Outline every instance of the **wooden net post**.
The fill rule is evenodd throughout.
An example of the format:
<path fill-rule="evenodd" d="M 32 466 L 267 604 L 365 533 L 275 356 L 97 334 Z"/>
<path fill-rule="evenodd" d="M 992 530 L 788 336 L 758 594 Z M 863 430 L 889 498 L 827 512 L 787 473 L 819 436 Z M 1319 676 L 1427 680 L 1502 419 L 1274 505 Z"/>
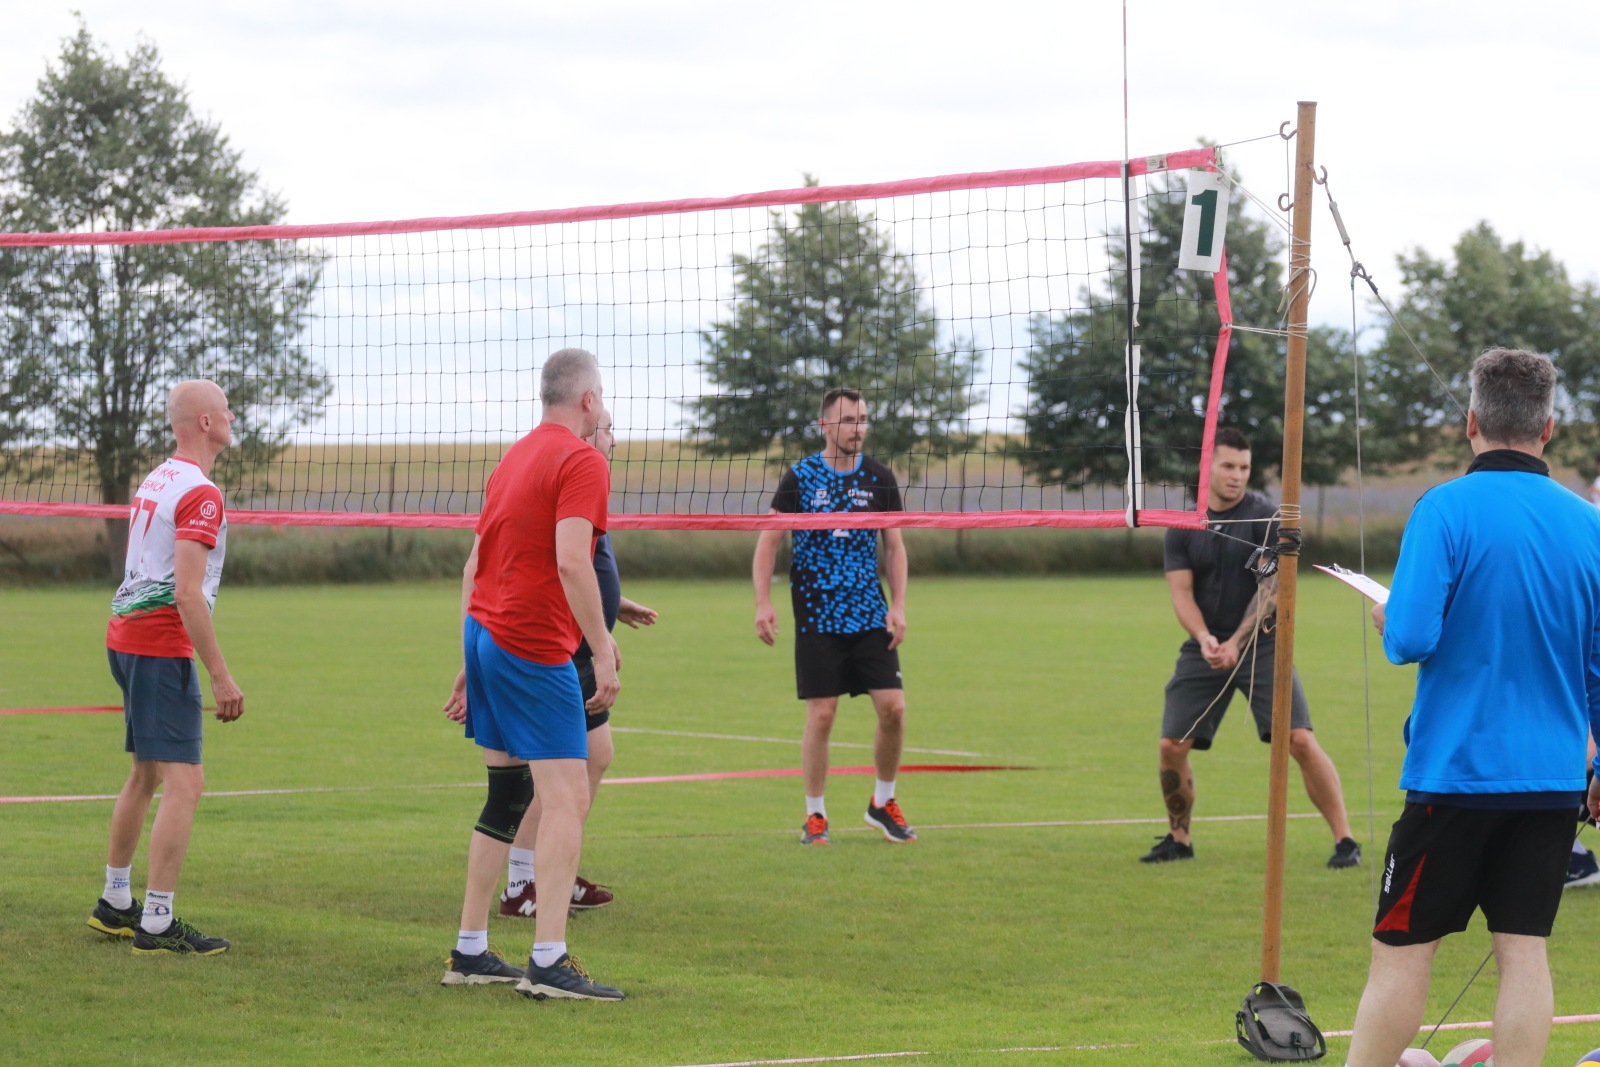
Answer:
<path fill-rule="evenodd" d="M 1282 460 L 1282 519 L 1279 528 L 1278 598 L 1269 787 L 1261 974 L 1264 981 L 1278 981 L 1280 970 L 1291 715 L 1298 554 L 1301 535 L 1300 509 L 1307 316 L 1310 291 L 1310 249 L 1316 103 L 1303 101 L 1298 104 L 1292 216 L 1285 407 Z"/>

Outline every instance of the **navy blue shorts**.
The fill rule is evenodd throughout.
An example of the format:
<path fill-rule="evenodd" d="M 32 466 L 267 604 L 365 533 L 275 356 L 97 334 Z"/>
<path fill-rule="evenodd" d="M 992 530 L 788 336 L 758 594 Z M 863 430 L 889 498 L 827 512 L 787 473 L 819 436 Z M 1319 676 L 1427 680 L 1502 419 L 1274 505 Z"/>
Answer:
<path fill-rule="evenodd" d="M 587 759 L 588 751 L 583 698 L 577 671 L 572 662 L 551 666 L 526 660 L 498 647 L 488 630 L 468 614 L 464 626 L 463 637 L 467 687 L 466 736 L 483 748 L 500 751 L 520 760 Z"/>
<path fill-rule="evenodd" d="M 592 658 L 584 657 L 573 660 L 579 676 L 582 697 L 586 702 L 596 694 L 597 690 Z M 591 732 L 609 721 L 611 709 L 607 708 L 596 713 L 586 712 L 586 730 Z"/>
<path fill-rule="evenodd" d="M 125 751 L 134 754 L 136 760 L 200 764 L 202 760 L 202 697 L 195 664 L 192 658 L 158 657 L 121 652 L 107 649 L 110 669 L 124 696 Z"/>

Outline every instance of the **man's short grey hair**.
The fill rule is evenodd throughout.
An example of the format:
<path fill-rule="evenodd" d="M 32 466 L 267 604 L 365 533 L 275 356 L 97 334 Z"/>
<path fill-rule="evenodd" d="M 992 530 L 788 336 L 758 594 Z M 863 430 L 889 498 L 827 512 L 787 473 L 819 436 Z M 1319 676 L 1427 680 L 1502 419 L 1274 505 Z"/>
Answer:
<path fill-rule="evenodd" d="M 1546 356 L 1526 350 L 1494 348 L 1484 352 L 1474 363 L 1470 374 L 1471 390 L 1469 408 L 1476 416 L 1479 431 L 1483 438 L 1496 443 L 1519 444 L 1539 441 L 1553 412 L 1557 373 L 1552 361 Z"/>
<path fill-rule="evenodd" d="M 601 378 L 596 356 L 581 348 L 564 348 L 551 354 L 543 367 L 541 377 L 541 401 L 547 407 L 562 407 L 577 404 L 586 391 L 601 389 Z"/>

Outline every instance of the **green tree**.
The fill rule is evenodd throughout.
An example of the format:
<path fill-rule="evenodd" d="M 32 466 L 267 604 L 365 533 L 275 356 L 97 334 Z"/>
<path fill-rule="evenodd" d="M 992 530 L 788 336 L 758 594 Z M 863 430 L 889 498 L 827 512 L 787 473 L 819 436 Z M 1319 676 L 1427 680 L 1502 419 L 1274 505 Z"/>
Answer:
<path fill-rule="evenodd" d="M 1422 462 L 1458 439 L 1470 389 L 1468 374 L 1473 360 L 1485 349 L 1497 346 L 1525 348 L 1550 355 L 1561 372 L 1560 427 L 1551 447 L 1556 456 L 1588 467 L 1600 436 L 1595 425 L 1600 412 L 1600 344 L 1593 327 L 1600 318 L 1600 292 L 1593 283 L 1573 283 L 1563 265 L 1547 252 L 1527 247 L 1523 242 L 1505 243 L 1487 222 L 1481 222 L 1458 238 L 1448 262 L 1417 250 L 1398 259 L 1404 293 L 1381 345 L 1370 357 L 1369 409 L 1374 430 L 1368 439 L 1378 460 L 1392 464 Z"/>
<path fill-rule="evenodd" d="M 802 204 L 792 218 L 773 210 L 768 239 L 754 254 L 733 256 L 735 298 L 729 317 L 706 330 L 704 367 L 713 389 L 690 406 L 697 436 L 708 454 L 765 453 L 776 444 L 782 459 L 794 459 L 808 451 L 822 393 L 831 386 L 847 386 L 862 391 L 873 421 L 869 446 L 874 455 L 915 474 L 930 455 L 959 447 L 967 413 L 983 399 L 973 385 L 978 353 L 959 338 L 942 338 L 935 312 L 909 261 L 878 228 L 873 213 L 853 203 Z"/>
<path fill-rule="evenodd" d="M 330 388 L 300 344 L 320 276 L 322 257 L 284 242 L 0 248 L 0 460 L 8 461 L 10 480 L 39 480 L 88 459 L 103 504 L 127 504 L 134 484 L 170 446 L 164 408 L 170 386 L 188 377 L 212 377 L 227 391 L 237 416 L 236 441 L 216 473 L 224 485 L 278 453 L 290 431 L 316 417 Z M 121 61 L 100 48 L 81 24 L 0 141 L 0 229 L 13 232 L 93 232 L 280 223 L 286 210 L 280 197 L 264 191 L 216 125 L 195 116 L 185 90 L 162 72 L 156 47 L 143 41 Z M 112 568 L 120 573 L 126 522 L 106 522 Z"/>
<path fill-rule="evenodd" d="M 1032 320 L 1030 349 L 1021 362 L 1030 386 L 1029 406 L 1020 416 L 1026 434 L 1017 458 L 1041 481 L 1075 488 L 1123 484 L 1127 474 L 1125 451 L 1127 301 L 1124 242 L 1110 241 L 1111 270 L 1078 295 L 1078 308 Z M 1135 338 L 1142 351 L 1138 403 L 1148 507 L 1192 506 L 1192 492 L 1181 500 L 1167 493 L 1196 483 L 1210 378 L 1220 320 L 1211 275 L 1177 268 L 1186 190 L 1179 175 L 1152 178 L 1141 238 L 1141 297 Z M 1255 485 L 1281 464 L 1286 341 L 1281 337 L 1234 329 L 1229 346 L 1217 425 L 1238 427 L 1252 441 Z M 1342 332 L 1318 327 L 1308 336 L 1306 440 L 1302 477 L 1309 484 L 1333 484 L 1353 462 L 1351 345 Z M 1283 283 L 1282 240 L 1268 224 L 1244 213 L 1241 197 L 1231 197 L 1225 250 L 1234 323 L 1268 329 L 1281 325 L 1279 306 Z"/>

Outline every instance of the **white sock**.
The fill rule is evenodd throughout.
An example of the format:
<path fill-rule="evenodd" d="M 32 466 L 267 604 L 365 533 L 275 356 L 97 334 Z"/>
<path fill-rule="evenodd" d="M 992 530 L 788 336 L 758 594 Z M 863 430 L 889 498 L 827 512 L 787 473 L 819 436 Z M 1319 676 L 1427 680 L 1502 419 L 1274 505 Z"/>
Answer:
<path fill-rule="evenodd" d="M 873 802 L 875 807 L 882 808 L 895 797 L 896 780 L 875 779 L 874 796 Z"/>
<path fill-rule="evenodd" d="M 542 967 L 548 967 L 552 965 L 563 955 L 567 952 L 567 944 L 563 941 L 551 943 L 535 943 L 532 948 L 531 957 L 535 966 Z"/>
<path fill-rule="evenodd" d="M 472 931 L 462 930 L 458 931 L 457 952 L 465 956 L 474 956 L 483 954 L 488 948 L 487 934 L 486 930 Z"/>
<path fill-rule="evenodd" d="M 508 857 L 507 896 L 515 896 L 527 882 L 534 882 L 534 850 L 518 848 L 514 846 L 510 848 Z"/>
<path fill-rule="evenodd" d="M 806 808 L 808 816 L 812 814 L 822 815 L 823 819 L 827 817 L 824 798 L 823 796 L 811 796 L 807 795 L 805 798 Z"/>
<path fill-rule="evenodd" d="M 152 934 L 164 933 L 171 925 L 173 916 L 172 907 L 175 892 L 160 892 L 147 889 L 141 924 L 145 931 Z"/>
<path fill-rule="evenodd" d="M 114 908 L 124 911 L 132 907 L 131 882 L 131 867 L 114 868 L 108 865 L 106 869 L 105 885 L 102 898 Z"/>
<path fill-rule="evenodd" d="M 1577 839 L 1575 839 L 1572 848 L 1572 853 L 1580 856 L 1588 854 L 1589 850 Z M 107 899 L 109 903 L 116 903 L 109 897 L 110 888 L 109 873 L 108 875 L 108 892 Z M 108 872 L 112 869 L 108 868 Z"/>

